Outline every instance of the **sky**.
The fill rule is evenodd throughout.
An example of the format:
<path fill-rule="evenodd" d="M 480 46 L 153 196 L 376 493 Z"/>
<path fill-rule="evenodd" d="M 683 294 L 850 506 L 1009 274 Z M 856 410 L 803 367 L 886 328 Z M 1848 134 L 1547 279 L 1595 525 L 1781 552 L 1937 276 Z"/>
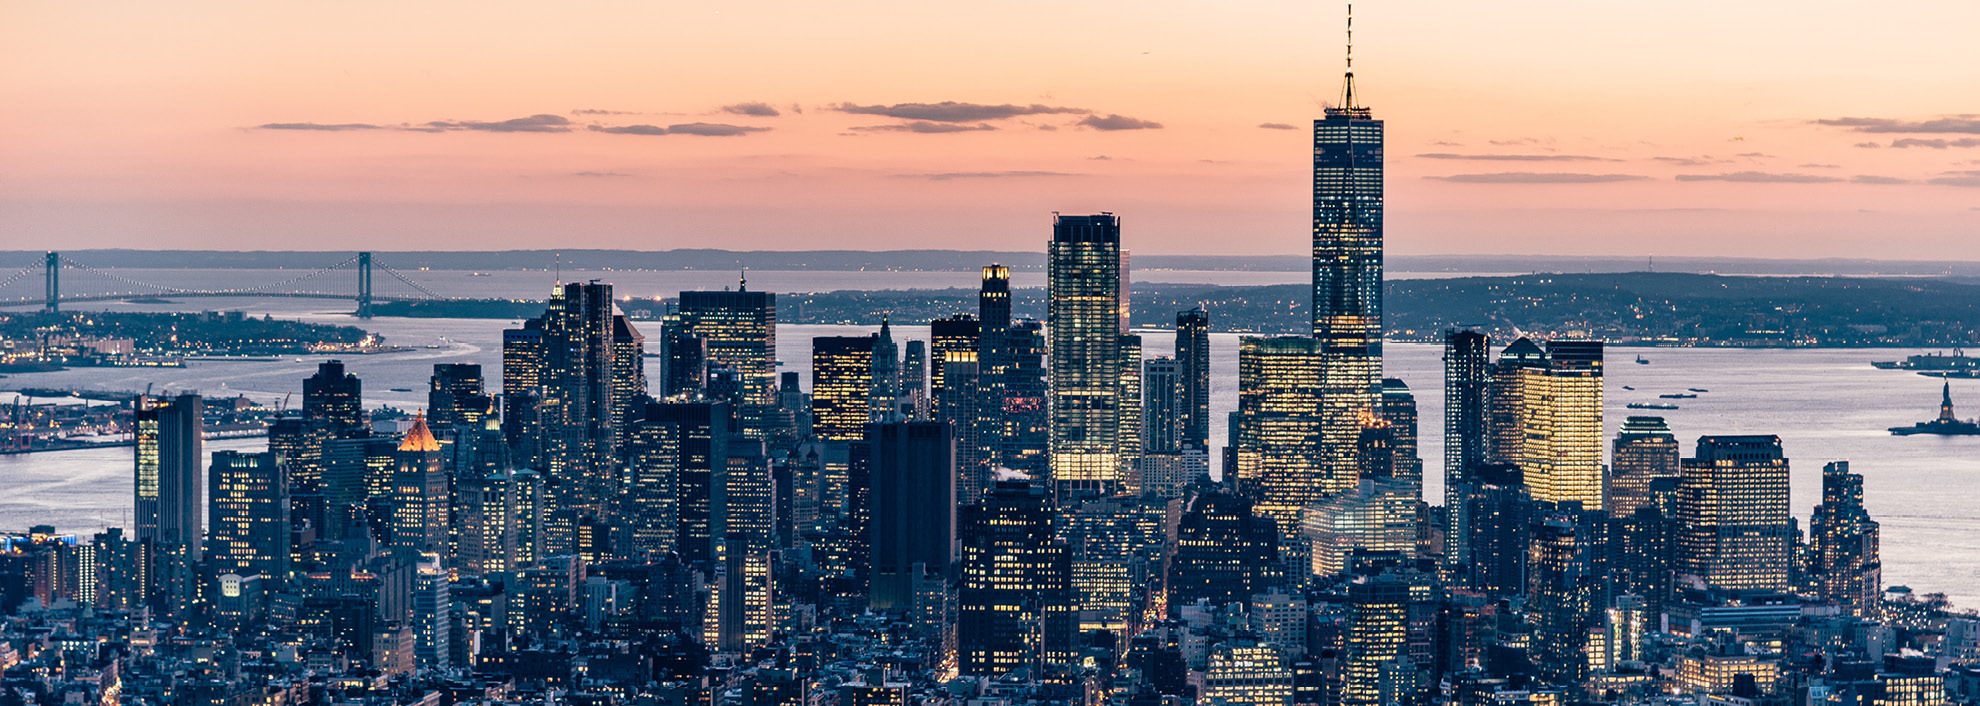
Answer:
<path fill-rule="evenodd" d="M 1150 254 L 1296 254 L 1309 248 L 1310 123 L 1341 92 L 1344 4 L 1247 0 L 1243 2 L 586 2 L 83 3 L 0 1 L 0 249 L 119 247 L 279 249 L 727 248 L 736 249 L 1043 249 L 1052 211 L 1119 213 L 1129 249 Z M 1872 4 L 1836 1 L 1365 0 L 1354 7 L 1355 65 L 1360 101 L 1387 122 L 1387 250 L 1393 254 L 1681 255 L 1980 260 L 1980 65 L 1971 42 L 1980 2 L 1940 0 Z"/>

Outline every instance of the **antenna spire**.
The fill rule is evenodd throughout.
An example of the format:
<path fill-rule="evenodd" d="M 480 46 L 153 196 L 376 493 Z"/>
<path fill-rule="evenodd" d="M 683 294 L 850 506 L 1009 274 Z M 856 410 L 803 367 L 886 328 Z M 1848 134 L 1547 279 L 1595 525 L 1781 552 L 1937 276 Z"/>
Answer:
<path fill-rule="evenodd" d="M 1346 67 L 1341 108 L 1347 110 L 1355 110 L 1360 108 L 1355 97 L 1355 88 L 1352 51 L 1353 47 L 1353 35 L 1352 24 L 1353 20 L 1352 5 L 1351 0 L 1347 5 L 1346 28 Z"/>

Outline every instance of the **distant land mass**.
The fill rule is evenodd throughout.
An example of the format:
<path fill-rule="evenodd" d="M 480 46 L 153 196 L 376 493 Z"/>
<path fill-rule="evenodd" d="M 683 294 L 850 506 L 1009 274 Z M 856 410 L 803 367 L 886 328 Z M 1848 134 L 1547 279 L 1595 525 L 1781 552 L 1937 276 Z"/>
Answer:
<path fill-rule="evenodd" d="M 1391 339 L 1436 341 L 1448 327 L 1472 326 L 1499 336 L 1522 334 L 1595 338 L 1620 344 L 1736 347 L 1963 346 L 1980 340 L 1980 285 L 1943 279 L 1785 276 L 1773 277 L 1634 272 L 1395 280 L 1387 282 L 1385 309 Z M 1310 330 L 1310 289 L 1305 285 L 1232 286 L 1150 283 L 1133 285 L 1131 319 L 1135 328 L 1172 328 L 1175 312 L 1201 304 L 1209 311 L 1214 330 L 1269 334 L 1302 334 Z M 976 310 L 975 290 L 949 289 L 832 292 L 778 295 L 779 320 L 786 323 L 872 325 L 888 314 L 896 323 L 917 323 Z M 517 319 L 541 313 L 540 301 L 466 300 L 438 302 L 390 302 L 374 305 L 378 315 Z M 1014 314 L 1036 318 L 1045 315 L 1045 289 L 1021 288 L 1013 292 Z M 667 300 L 634 300 L 620 303 L 635 318 L 656 319 L 666 311 Z"/>
<path fill-rule="evenodd" d="M 374 251 L 378 262 L 403 271 L 420 268 L 473 271 L 564 268 L 590 270 L 733 270 L 738 269 L 840 271 L 970 271 L 995 261 L 1022 271 L 1042 271 L 1045 264 L 1043 251 L 935 250 L 862 251 L 858 250 L 742 251 L 715 249 L 681 249 L 658 251 L 570 249 L 494 251 Z M 1775 259 L 1707 257 L 1650 257 L 1488 255 L 1390 255 L 1385 266 L 1394 273 L 1507 274 L 1547 272 L 1584 273 L 1643 271 L 1767 275 L 1956 276 L 1980 279 L 1980 262 L 1916 261 L 1855 259 Z M 312 269 L 342 262 L 356 251 L 241 251 L 93 249 L 62 251 L 72 259 L 99 268 L 206 269 Z M 1133 269 L 1304 272 L 1312 267 L 1308 255 L 1257 256 L 1132 254 Z M 23 266 L 39 261 L 42 251 L 0 251 L 0 264 Z"/>

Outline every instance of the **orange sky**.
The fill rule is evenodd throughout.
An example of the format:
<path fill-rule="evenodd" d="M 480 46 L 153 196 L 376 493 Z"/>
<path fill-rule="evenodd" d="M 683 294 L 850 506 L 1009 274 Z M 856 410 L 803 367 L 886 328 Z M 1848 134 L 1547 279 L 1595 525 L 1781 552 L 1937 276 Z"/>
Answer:
<path fill-rule="evenodd" d="M 1340 89 L 1341 7 L 1334 3 L 1061 2 L 972 3 L 664 2 L 4 3 L 0 16 L 0 248 L 166 247 L 476 249 L 517 247 L 1042 248 L 1050 210 L 1121 213 L 1131 249 L 1145 253 L 1299 253 L 1307 247 L 1307 124 Z M 1972 43 L 1980 2 L 1656 2 L 1364 0 L 1356 9 L 1357 67 L 1363 101 L 1389 122 L 1389 252 L 1720 255 L 1980 259 L 1980 68 Z"/>

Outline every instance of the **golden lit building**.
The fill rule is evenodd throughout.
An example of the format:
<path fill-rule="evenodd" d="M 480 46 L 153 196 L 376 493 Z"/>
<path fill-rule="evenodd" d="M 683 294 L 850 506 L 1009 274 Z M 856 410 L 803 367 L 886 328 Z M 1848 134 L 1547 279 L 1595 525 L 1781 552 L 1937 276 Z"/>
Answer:
<path fill-rule="evenodd" d="M 1677 535 L 1676 573 L 1696 577 L 1712 588 L 1737 590 L 1788 590 L 1793 527 L 1789 509 L 1789 465 L 1778 436 L 1760 436 L 1707 436 L 1699 438 L 1694 458 L 1684 459 L 1676 503 Z"/>
<path fill-rule="evenodd" d="M 1402 479 L 1370 479 L 1362 482 L 1354 491 L 1337 495 L 1307 508 L 1300 519 L 1303 538 L 1310 548 L 1310 570 L 1313 577 L 1330 577 L 1344 572 L 1354 554 L 1385 553 L 1400 557 L 1412 557 L 1417 549 L 1418 529 L 1418 494 L 1414 484 Z"/>
<path fill-rule="evenodd" d="M 1226 641 L 1213 646 L 1209 653 L 1201 684 L 1202 702 L 1232 706 L 1286 706 L 1293 701 L 1293 675 L 1278 651 L 1268 644 L 1245 641 Z"/>
<path fill-rule="evenodd" d="M 1120 222 L 1113 214 L 1104 214 L 1083 216 L 1055 216 L 1048 254 L 1049 315 L 1048 324 L 1051 414 L 1049 429 L 1049 461 L 1052 480 L 1062 488 L 1109 492 L 1122 480 L 1122 352 L 1123 267 Z"/>
<path fill-rule="evenodd" d="M 871 421 L 872 412 L 869 400 L 873 386 L 874 337 L 869 336 L 816 337 L 812 341 L 812 398 L 813 430 L 818 438 L 829 441 L 855 441 L 863 438 L 865 426 Z"/>
<path fill-rule="evenodd" d="M 1324 459 L 1320 402 L 1322 365 L 1317 342 L 1305 336 L 1247 337 L 1240 341 L 1238 409 L 1234 418 L 1238 487 L 1255 501 L 1255 510 L 1278 524 L 1282 548 L 1288 546 L 1302 510 L 1325 496 L 1354 488 L 1358 480 L 1353 464 L 1327 468 Z"/>
<path fill-rule="evenodd" d="M 1603 417 L 1603 348 L 1599 341 L 1554 341 L 1547 343 L 1545 367 L 1520 368 L 1520 389 L 1524 436 L 1516 463 L 1520 466 L 1535 500 L 1547 502 L 1579 502 L 1587 511 L 1604 508 Z"/>

